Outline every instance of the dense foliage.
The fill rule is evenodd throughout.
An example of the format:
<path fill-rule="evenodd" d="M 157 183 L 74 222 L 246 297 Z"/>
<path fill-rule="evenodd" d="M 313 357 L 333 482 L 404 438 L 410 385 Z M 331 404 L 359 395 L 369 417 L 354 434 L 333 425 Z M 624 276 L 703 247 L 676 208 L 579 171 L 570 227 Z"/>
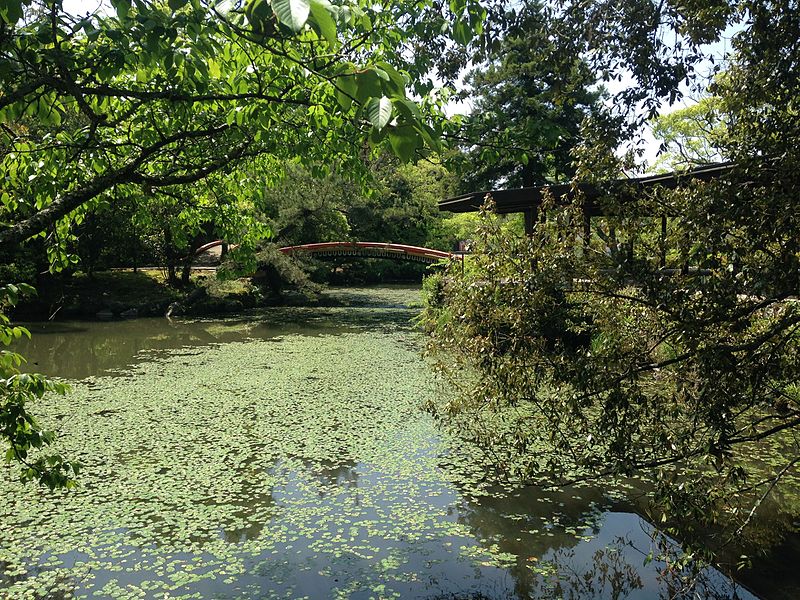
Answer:
<path fill-rule="evenodd" d="M 283 284 L 304 285 L 309 277 L 318 282 L 350 283 L 368 281 L 420 280 L 425 271 L 424 264 L 383 259 L 370 259 L 341 257 L 315 260 L 306 255 L 281 256 L 278 247 L 320 242 L 343 241 L 368 241 L 405 244 L 444 249 L 452 247 L 456 235 L 437 206 L 438 200 L 453 194 L 456 178 L 433 156 L 414 163 L 402 164 L 394 157 L 384 154 L 366 162 L 368 179 L 365 185 L 359 185 L 335 167 L 326 175 L 314 174 L 312 169 L 296 165 L 284 165 L 282 179 L 272 185 L 256 172 L 246 184 L 256 205 L 256 218 L 272 235 L 259 243 L 256 258 L 260 280 L 265 280 L 273 291 L 279 291 Z"/>
<path fill-rule="evenodd" d="M 725 142 L 726 128 L 724 109 L 720 98 L 715 96 L 707 96 L 695 104 L 657 117 L 653 123 L 653 134 L 661 143 L 661 152 L 653 166 L 654 170 L 673 171 L 726 161 L 722 146 Z"/>
<path fill-rule="evenodd" d="M 176 189 L 230 168 L 236 161 L 258 155 L 319 165 L 337 161 L 355 167 L 359 148 L 366 141 L 388 147 L 406 160 L 426 144 L 434 147 L 436 135 L 416 104 L 407 98 L 406 87 L 419 72 L 404 58 L 407 42 L 416 34 L 405 26 L 414 16 L 413 7 L 403 5 L 335 7 L 325 2 L 276 2 L 274 8 L 263 0 L 253 0 L 243 10 L 230 3 L 118 1 L 113 3 L 117 12 L 78 16 L 63 12 L 59 2 L 37 3 L 23 16 L 20 1 L 5 3 L 1 32 L 3 149 L 2 242 L 13 243 L 45 231 L 58 238 L 68 235 L 68 225 L 110 190 L 130 194 Z"/>
<path fill-rule="evenodd" d="M 465 393 L 435 410 L 463 431 L 481 440 L 496 455 L 498 464 L 525 480 L 542 482 L 646 471 L 657 482 L 653 495 L 660 514 L 689 516 L 706 523 L 723 520 L 727 532 L 720 544 L 747 530 L 763 504 L 796 484 L 800 456 L 800 237 L 800 183 L 796 168 L 800 135 L 796 2 L 643 3 L 567 2 L 558 13 L 597 69 L 628 70 L 637 85 L 623 91 L 614 104 L 584 124 L 585 142 L 575 151 L 579 177 L 599 182 L 596 202 L 605 216 L 592 218 L 587 237 L 580 193 L 545 200 L 532 237 L 508 236 L 488 214 L 469 270 L 430 282 L 426 324 L 432 332 L 439 365 Z M 623 185 L 605 186 L 602 181 L 622 176 L 618 144 L 629 139 L 636 148 L 635 126 L 647 122 L 662 100 L 675 99 L 685 80 L 698 87 L 708 84 L 723 126 L 702 143 L 737 164 L 718 179 L 649 192 Z M 738 23 L 726 71 L 709 82 L 695 74 L 705 57 L 702 45 Z M 700 530 L 704 547 L 714 546 L 706 530 Z"/>

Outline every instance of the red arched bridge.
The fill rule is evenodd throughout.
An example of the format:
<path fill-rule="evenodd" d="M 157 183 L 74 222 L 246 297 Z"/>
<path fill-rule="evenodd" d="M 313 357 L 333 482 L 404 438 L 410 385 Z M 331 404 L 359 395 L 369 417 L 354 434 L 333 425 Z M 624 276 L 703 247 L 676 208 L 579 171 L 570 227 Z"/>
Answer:
<path fill-rule="evenodd" d="M 422 247 L 399 244 L 372 242 L 324 242 L 282 247 L 278 250 L 285 254 L 308 254 L 325 257 L 354 256 L 400 260 L 407 260 L 428 263 L 436 263 L 443 259 L 456 258 L 461 258 L 460 254 L 443 251 Z M 224 244 L 224 240 L 216 240 L 200 247 L 196 252 L 198 254 Z"/>
<path fill-rule="evenodd" d="M 325 242 L 283 247 L 279 250 L 285 254 L 307 253 L 319 256 L 356 256 L 376 258 L 385 258 L 399 260 L 408 260 L 429 263 L 435 263 L 441 260 L 451 258 L 458 255 L 443 251 L 422 247 L 398 244 L 370 242 Z"/>

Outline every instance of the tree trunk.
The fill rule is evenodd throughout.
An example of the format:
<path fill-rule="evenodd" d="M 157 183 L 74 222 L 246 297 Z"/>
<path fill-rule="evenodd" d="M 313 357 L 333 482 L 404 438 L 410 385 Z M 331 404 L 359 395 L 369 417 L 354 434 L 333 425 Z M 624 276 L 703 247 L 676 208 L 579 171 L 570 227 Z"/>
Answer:
<path fill-rule="evenodd" d="M 168 276 L 168 283 L 170 286 L 177 287 L 180 285 L 180 281 L 177 275 L 176 265 L 177 261 L 176 252 L 173 243 L 173 237 L 170 228 L 167 226 L 164 230 L 164 252 Z"/>
<path fill-rule="evenodd" d="M 190 280 L 191 271 L 192 263 L 191 258 L 184 263 L 181 275 L 181 284 L 185 286 L 189 284 Z"/>

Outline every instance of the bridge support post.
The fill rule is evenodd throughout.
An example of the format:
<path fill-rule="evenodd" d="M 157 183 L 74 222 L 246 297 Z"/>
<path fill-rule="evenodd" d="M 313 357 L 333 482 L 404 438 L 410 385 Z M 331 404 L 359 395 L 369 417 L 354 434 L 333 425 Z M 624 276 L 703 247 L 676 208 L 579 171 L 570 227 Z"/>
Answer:
<path fill-rule="evenodd" d="M 533 231 L 537 214 L 537 210 L 535 208 L 531 208 L 524 211 L 524 222 L 525 232 L 529 237 L 533 235 Z"/>
<path fill-rule="evenodd" d="M 591 240 L 591 217 L 589 213 L 584 206 L 583 213 L 583 223 L 582 242 L 583 250 L 584 254 L 588 252 L 590 246 Z"/>

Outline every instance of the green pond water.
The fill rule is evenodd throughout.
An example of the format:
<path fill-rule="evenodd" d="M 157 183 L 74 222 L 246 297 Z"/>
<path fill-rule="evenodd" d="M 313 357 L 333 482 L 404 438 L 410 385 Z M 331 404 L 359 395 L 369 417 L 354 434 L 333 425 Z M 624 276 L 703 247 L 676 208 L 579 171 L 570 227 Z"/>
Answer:
<path fill-rule="evenodd" d="M 78 490 L 59 494 L 14 482 L 10 472 L 0 472 L 0 598 L 201 598 L 668 598 L 674 595 L 681 581 L 660 576 L 658 561 L 642 566 L 651 545 L 652 527 L 612 494 L 591 487 L 548 493 L 537 490 L 502 490 L 488 486 L 487 467 L 477 450 L 447 435 L 419 408 L 424 401 L 442 392 L 420 354 L 423 339 L 411 326 L 419 289 L 385 287 L 333 291 L 345 307 L 271 309 L 233 318 L 206 320 L 148 319 L 108 323 L 54 323 L 29 325 L 34 339 L 17 347 L 29 358 L 31 369 L 71 381 L 72 391 L 67 397 L 49 397 L 31 407 L 41 420 L 58 432 L 58 450 L 85 463 Z M 712 568 L 702 576 L 697 597 L 756 597 Z"/>

